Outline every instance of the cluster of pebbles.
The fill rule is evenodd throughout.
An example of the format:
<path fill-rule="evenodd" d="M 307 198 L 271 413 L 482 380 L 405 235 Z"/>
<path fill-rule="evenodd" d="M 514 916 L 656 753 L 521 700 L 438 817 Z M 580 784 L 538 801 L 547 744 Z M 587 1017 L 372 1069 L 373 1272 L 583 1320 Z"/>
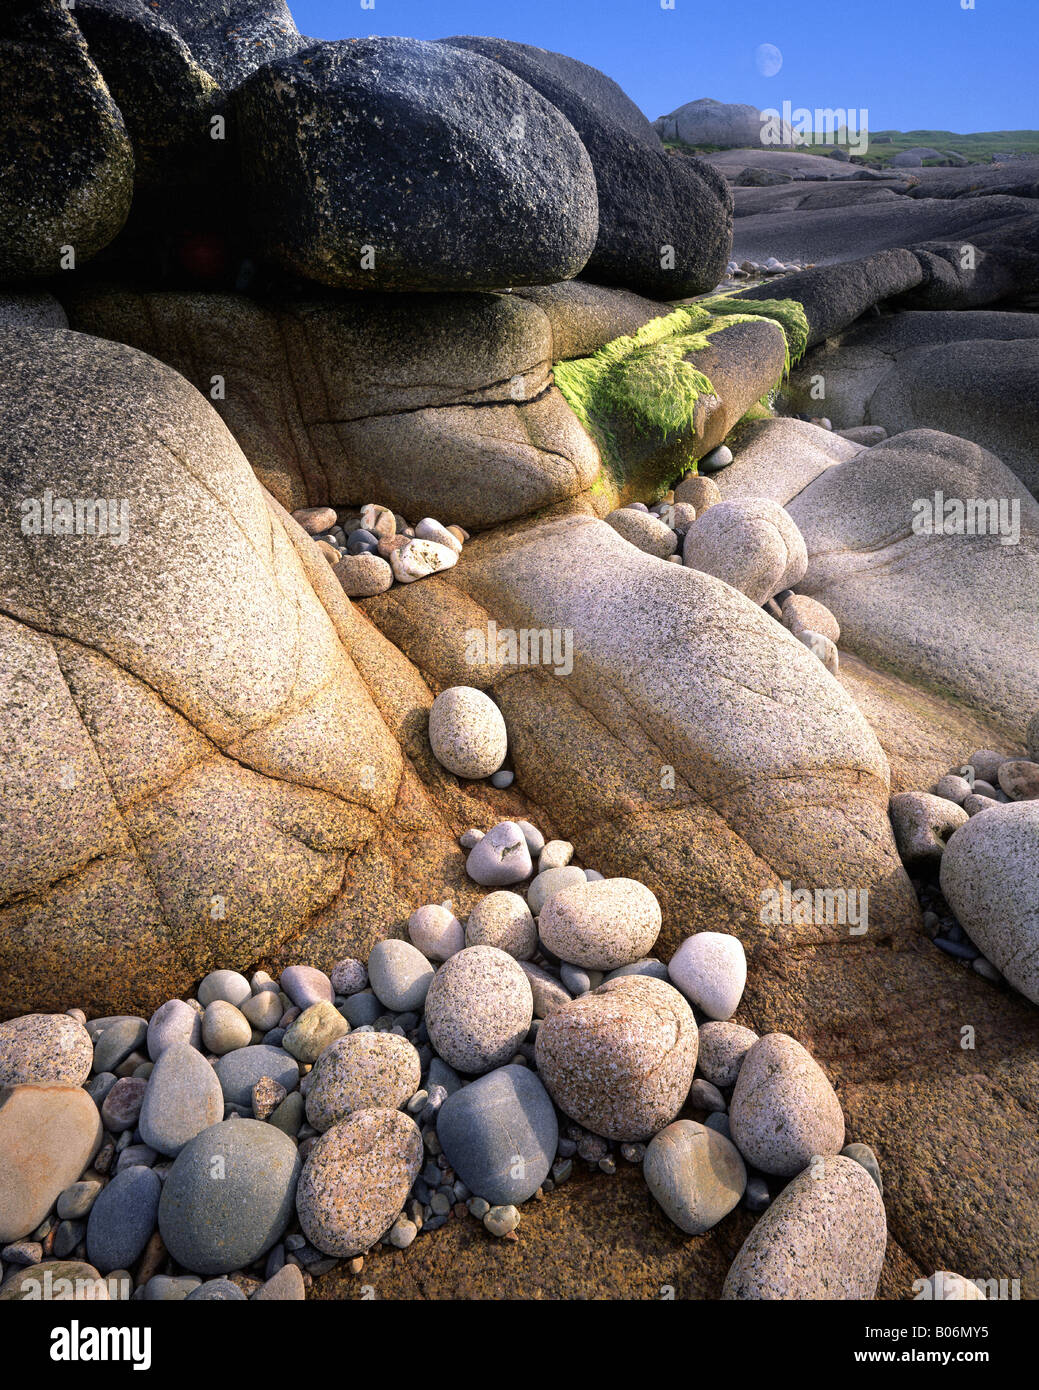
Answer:
<path fill-rule="evenodd" d="M 806 543 L 790 514 L 771 498 L 723 498 L 717 484 L 707 475 L 731 464 L 732 453 L 724 444 L 699 461 L 699 473 L 689 475 L 652 507 L 637 501 L 610 513 L 604 520 L 628 542 L 659 559 L 692 568 L 724 580 L 758 604 L 810 649 L 834 676 L 838 671 L 839 624 L 828 608 L 812 598 L 796 594 L 793 588 L 805 575 L 808 563 Z"/>
<path fill-rule="evenodd" d="M 339 511 L 331 507 L 300 508 L 291 515 L 314 538 L 348 597 L 364 597 L 386 592 L 395 581 L 406 585 L 453 566 L 470 534 L 457 525 L 446 526 L 428 516 L 412 526 L 399 514 L 377 503 L 368 503 L 357 512 Z"/>
<path fill-rule="evenodd" d="M 989 749 L 975 750 L 963 764 L 951 768 L 929 791 L 910 791 L 891 797 L 890 813 L 898 851 L 913 881 L 922 906 L 924 929 L 937 947 L 995 984 L 1008 983 L 1039 1004 L 1039 974 L 1030 964 L 1037 952 L 1035 935 L 1039 922 L 1035 885 L 1039 877 L 1039 713 L 1028 726 L 1028 758 Z"/>
<path fill-rule="evenodd" d="M 726 279 L 736 281 L 743 279 L 759 277 L 767 278 L 811 268 L 811 264 L 793 261 L 783 262 L 773 256 L 762 262 L 747 260 L 740 262 L 729 260 L 726 270 Z"/>

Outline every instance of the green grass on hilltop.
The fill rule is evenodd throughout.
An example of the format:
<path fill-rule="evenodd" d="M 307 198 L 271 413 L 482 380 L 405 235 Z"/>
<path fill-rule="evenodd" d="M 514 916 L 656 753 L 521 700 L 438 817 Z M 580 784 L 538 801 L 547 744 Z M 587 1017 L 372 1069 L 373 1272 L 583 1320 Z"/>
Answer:
<path fill-rule="evenodd" d="M 1022 130 L 964 133 L 941 130 L 883 131 L 870 131 L 869 145 L 865 153 L 853 156 L 853 161 L 872 166 L 881 166 L 889 163 L 893 155 L 917 147 L 929 147 L 958 154 L 971 162 L 984 163 L 1011 155 L 1039 155 L 1039 130 Z M 726 152 L 723 147 L 710 145 L 690 146 L 678 141 L 664 141 L 665 148 L 692 155 L 707 155 Z M 764 152 L 781 149 L 785 152 L 825 156 L 834 145 L 808 144 L 791 147 L 762 147 Z"/>

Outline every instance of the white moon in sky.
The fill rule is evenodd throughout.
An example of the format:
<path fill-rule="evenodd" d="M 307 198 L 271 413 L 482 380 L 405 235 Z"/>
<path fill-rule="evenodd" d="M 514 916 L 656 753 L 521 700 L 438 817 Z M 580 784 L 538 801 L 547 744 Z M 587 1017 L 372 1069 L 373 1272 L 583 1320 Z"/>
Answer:
<path fill-rule="evenodd" d="M 755 50 L 755 64 L 758 72 L 765 77 L 771 77 L 777 74 L 782 66 L 783 56 L 781 52 L 775 45 L 766 43 L 758 46 Z"/>

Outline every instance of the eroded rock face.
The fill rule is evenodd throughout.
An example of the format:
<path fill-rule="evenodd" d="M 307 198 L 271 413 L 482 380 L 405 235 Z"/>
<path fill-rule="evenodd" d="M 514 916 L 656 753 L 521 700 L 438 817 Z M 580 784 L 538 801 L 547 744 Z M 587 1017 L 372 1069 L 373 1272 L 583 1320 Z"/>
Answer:
<path fill-rule="evenodd" d="M 464 904 L 464 858 L 454 838 L 475 812 L 416 740 L 433 697 L 416 672 L 357 616 L 310 540 L 259 487 L 238 447 L 207 403 L 174 371 L 132 349 L 69 332 L 7 329 L 0 336 L 5 497 L 0 552 L 7 588 L 7 615 L 0 624 L 4 685 L 24 713 L 5 727 L 3 759 L 14 833 L 5 842 L 0 937 L 1 1012 L 67 1008 L 71 997 L 96 1014 L 131 1008 L 149 1011 L 225 962 L 247 963 L 310 924 L 335 936 L 357 921 L 356 953 L 365 956 L 377 935 L 448 884 Z M 112 499 L 112 534 L 22 534 L 61 496 L 77 500 Z M 457 801 L 459 827 L 447 827 L 421 779 L 443 789 L 442 809 Z M 403 760 L 398 737 L 409 739 L 423 776 Z M 399 815 L 402 835 L 378 833 Z"/>
<path fill-rule="evenodd" d="M 0 17 L 0 105 L 6 114 L 0 141 L 0 162 L 6 171 L 0 203 L 0 281 L 49 276 L 87 261 L 113 239 L 127 218 L 132 194 L 134 161 L 123 118 L 90 55 L 70 11 L 57 0 L 10 0 Z"/>
<path fill-rule="evenodd" d="M 208 396 L 216 376 L 225 382 L 224 398 L 214 401 L 260 480 L 288 510 L 319 504 L 359 505 L 376 497 L 409 517 L 436 515 L 469 528 L 491 524 L 574 497 L 593 482 L 599 467 L 599 453 L 550 379 L 554 348 L 550 318 L 535 304 L 514 296 L 476 294 L 355 296 L 260 303 L 244 296 L 87 290 L 69 298 L 73 327 L 135 346 L 172 365 Z"/>

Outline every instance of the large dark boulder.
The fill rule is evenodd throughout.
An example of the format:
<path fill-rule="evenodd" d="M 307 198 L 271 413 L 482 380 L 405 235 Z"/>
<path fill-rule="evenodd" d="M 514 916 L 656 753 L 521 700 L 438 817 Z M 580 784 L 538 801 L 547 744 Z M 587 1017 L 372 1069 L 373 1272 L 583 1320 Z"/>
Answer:
<path fill-rule="evenodd" d="M 310 41 L 300 35 L 285 0 L 164 0 L 163 13 L 178 30 L 197 60 L 227 89 L 231 90 L 259 67 L 309 46 Z"/>
<path fill-rule="evenodd" d="M 634 134 L 614 117 L 612 109 L 592 102 L 583 86 L 568 79 L 558 66 L 559 55 L 542 56 L 542 51 L 501 39 L 466 36 L 441 40 L 442 45 L 484 55 L 521 78 L 556 106 L 573 125 L 590 155 L 598 191 L 599 236 L 584 273 L 600 284 L 620 285 L 651 297 L 673 299 L 707 291 L 720 282 L 732 242 L 732 198 L 724 178 L 703 161 L 670 155 Z"/>
<path fill-rule="evenodd" d="M 0 202 L 0 281 L 47 275 L 78 267 L 113 239 L 126 219 L 132 194 L 134 158 L 123 119 L 69 12 L 56 0 L 7 0 L 0 12 Z M 74 267 L 63 247 L 73 248 Z"/>
<path fill-rule="evenodd" d="M 264 250 L 288 270 L 328 285 L 377 290 L 496 288 L 569 279 L 582 269 L 595 243 L 598 221 L 595 181 L 587 153 L 567 119 L 532 88 L 490 60 L 438 44 L 402 38 L 375 38 L 319 44 L 257 70 L 234 97 L 244 179 L 256 229 Z"/>

